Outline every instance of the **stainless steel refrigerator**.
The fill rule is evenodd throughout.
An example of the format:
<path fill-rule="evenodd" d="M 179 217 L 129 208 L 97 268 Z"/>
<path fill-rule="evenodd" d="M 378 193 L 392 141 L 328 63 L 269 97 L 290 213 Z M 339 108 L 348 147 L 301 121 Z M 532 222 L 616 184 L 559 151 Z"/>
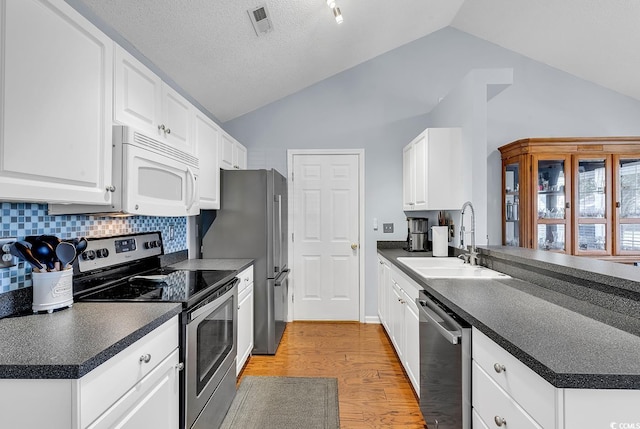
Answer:
<path fill-rule="evenodd" d="M 222 170 L 220 180 L 221 205 L 211 225 L 202 237 L 202 258 L 254 258 L 254 354 L 275 354 L 286 326 L 288 286 L 287 249 L 287 186 L 285 177 L 276 171 L 272 170 Z"/>

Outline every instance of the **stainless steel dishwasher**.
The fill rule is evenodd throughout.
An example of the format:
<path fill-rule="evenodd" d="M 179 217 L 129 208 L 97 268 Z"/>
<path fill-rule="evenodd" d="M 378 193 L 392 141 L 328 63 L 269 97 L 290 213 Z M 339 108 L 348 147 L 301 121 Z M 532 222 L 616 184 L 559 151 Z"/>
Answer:
<path fill-rule="evenodd" d="M 438 303 L 421 290 L 417 302 L 420 315 L 419 331 L 420 353 L 420 409 L 429 429 L 471 429 L 471 326 L 456 315 Z"/>

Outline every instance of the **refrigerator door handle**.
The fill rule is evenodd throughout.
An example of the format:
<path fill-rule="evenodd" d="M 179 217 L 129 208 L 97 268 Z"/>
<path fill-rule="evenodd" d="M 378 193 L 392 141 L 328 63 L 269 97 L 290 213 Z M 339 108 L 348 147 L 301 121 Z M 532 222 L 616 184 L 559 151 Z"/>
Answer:
<path fill-rule="evenodd" d="M 277 204 L 277 209 L 276 216 L 277 218 L 275 223 L 276 231 L 274 231 L 273 244 L 274 242 L 274 272 L 279 272 L 283 267 L 281 242 L 282 238 L 282 195 L 275 195 L 274 199 Z"/>
<path fill-rule="evenodd" d="M 275 279 L 274 286 L 281 286 L 284 281 L 288 276 L 290 271 L 291 270 L 287 269 L 281 272 L 279 276 Z"/>

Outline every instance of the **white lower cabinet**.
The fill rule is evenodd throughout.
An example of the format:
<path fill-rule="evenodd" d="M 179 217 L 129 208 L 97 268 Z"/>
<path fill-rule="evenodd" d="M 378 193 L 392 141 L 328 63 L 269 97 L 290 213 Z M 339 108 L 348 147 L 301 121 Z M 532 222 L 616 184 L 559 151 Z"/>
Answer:
<path fill-rule="evenodd" d="M 388 335 L 408 377 L 417 395 L 419 395 L 420 383 L 419 373 L 420 369 L 419 354 L 419 321 L 418 310 L 415 300 L 421 287 L 404 275 L 385 259 L 379 255 L 378 283 L 379 317 Z"/>
<path fill-rule="evenodd" d="M 237 275 L 240 280 L 238 296 L 238 319 L 237 344 L 236 375 L 239 375 L 252 352 L 254 344 L 254 302 L 253 279 L 253 265 Z"/>
<path fill-rule="evenodd" d="M 179 391 L 178 316 L 175 316 L 101 365 L 79 379 L 0 379 L 0 414 L 3 427 L 27 429 L 38 428 L 68 428 L 72 429 L 93 428 L 146 428 L 175 429 L 179 423 Z"/>

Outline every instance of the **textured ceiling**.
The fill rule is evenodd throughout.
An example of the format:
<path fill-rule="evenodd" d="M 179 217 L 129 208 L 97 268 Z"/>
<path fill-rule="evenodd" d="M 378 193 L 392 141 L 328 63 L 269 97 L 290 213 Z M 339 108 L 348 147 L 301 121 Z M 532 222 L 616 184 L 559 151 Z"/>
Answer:
<path fill-rule="evenodd" d="M 70 4 L 80 3 L 115 30 L 222 122 L 235 118 L 390 50 L 449 25 L 552 66 L 640 100 L 640 0 L 447 0 L 336 0 L 346 20 L 338 26 L 324 0 L 67 0 Z M 274 30 L 261 37 L 256 36 L 246 11 L 263 3 L 267 4 Z"/>

